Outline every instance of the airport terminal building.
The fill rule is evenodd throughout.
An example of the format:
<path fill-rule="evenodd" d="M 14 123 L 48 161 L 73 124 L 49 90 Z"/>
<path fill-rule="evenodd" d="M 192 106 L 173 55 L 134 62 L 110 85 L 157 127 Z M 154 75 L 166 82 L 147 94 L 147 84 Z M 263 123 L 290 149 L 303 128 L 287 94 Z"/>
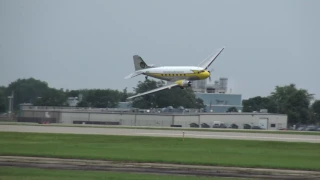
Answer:
<path fill-rule="evenodd" d="M 195 93 L 195 94 L 197 98 L 201 98 L 204 102 L 205 106 L 206 104 L 205 112 L 211 112 L 222 113 L 227 112 L 228 109 L 232 107 L 238 108 L 237 109 L 238 111 L 242 111 L 242 99 L 241 94 L 227 94 L 209 93 Z"/>
<path fill-rule="evenodd" d="M 224 77 L 223 77 L 218 80 L 214 81 L 214 84 L 207 84 L 207 80 L 194 81 L 192 85 L 193 90 L 195 93 L 196 97 L 201 99 L 203 100 L 206 107 L 204 112 L 226 113 L 229 108 L 234 107 L 240 112 L 242 111 L 242 98 L 241 94 L 235 94 L 227 93 L 227 89 L 228 79 Z"/>

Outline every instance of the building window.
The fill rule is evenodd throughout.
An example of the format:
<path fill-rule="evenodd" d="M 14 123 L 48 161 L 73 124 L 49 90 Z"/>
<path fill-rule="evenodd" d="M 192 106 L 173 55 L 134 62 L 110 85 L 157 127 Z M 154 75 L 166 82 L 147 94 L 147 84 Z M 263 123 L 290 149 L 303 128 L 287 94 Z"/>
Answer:
<path fill-rule="evenodd" d="M 271 127 L 275 128 L 276 126 L 276 124 L 271 124 Z"/>

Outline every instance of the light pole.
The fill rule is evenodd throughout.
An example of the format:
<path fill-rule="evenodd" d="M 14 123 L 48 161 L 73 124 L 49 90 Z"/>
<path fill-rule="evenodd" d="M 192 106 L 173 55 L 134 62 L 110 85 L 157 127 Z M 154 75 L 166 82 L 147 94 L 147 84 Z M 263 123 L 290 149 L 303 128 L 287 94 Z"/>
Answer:
<path fill-rule="evenodd" d="M 13 105 L 13 103 L 14 95 L 12 90 L 12 95 L 10 96 L 8 96 L 9 101 L 9 105 L 8 116 L 11 117 L 12 117 Z"/>

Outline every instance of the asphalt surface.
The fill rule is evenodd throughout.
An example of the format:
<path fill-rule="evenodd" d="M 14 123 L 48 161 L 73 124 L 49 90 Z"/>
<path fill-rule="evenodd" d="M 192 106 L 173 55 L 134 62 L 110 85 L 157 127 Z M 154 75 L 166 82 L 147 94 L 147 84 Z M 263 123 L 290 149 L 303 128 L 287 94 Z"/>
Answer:
<path fill-rule="evenodd" d="M 253 140 L 270 141 L 275 141 L 298 142 L 320 143 L 320 135 L 310 135 L 288 134 L 282 134 L 260 133 L 232 132 L 216 132 L 200 131 L 166 130 L 135 129 L 117 128 L 105 128 L 83 127 L 68 127 L 46 126 L 35 126 L 13 125 L 0 125 L 0 132 L 26 132 L 49 133 L 89 134 L 110 135 L 116 135 L 139 136 L 147 136 L 170 137 L 175 137 L 196 138 L 223 139 Z"/>
<path fill-rule="evenodd" d="M 0 166 L 30 167 L 34 168 L 51 169 L 85 170 L 103 171 L 126 172 L 161 174 L 186 175 L 201 176 L 224 177 L 252 178 L 269 179 L 304 180 L 308 179 L 315 180 L 320 178 L 320 172 L 314 171 L 285 170 L 277 169 L 246 168 L 230 167 L 209 166 L 191 165 L 170 164 L 160 163 L 141 163 L 119 162 L 96 160 L 72 159 L 47 158 L 41 157 L 27 157 L 5 156 L 0 156 Z"/>

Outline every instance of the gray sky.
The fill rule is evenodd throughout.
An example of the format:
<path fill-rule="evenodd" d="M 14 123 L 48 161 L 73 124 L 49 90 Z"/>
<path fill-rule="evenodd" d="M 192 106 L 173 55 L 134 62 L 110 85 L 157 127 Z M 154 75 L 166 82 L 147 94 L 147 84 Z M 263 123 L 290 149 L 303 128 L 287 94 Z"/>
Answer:
<path fill-rule="evenodd" d="M 33 77 L 48 82 L 51 87 L 69 89 L 92 88 L 108 88 L 121 90 L 126 87 L 131 91 L 138 81 L 145 79 L 142 76 L 127 80 L 123 78 L 134 70 L 132 56 L 138 53 L 148 64 L 163 65 L 196 65 L 216 49 L 226 45 L 225 51 L 221 55 L 211 66 L 214 70 L 212 77 L 213 81 L 223 76 L 229 78 L 229 86 L 233 93 L 240 93 L 246 98 L 259 95 L 266 96 L 272 91 L 276 85 L 286 85 L 293 82 L 300 88 L 306 89 L 320 97 L 320 82 L 319 78 L 320 58 L 319 48 L 320 42 L 319 8 L 320 1 L 302 0 L 267 0 L 263 1 L 249 0 L 234 1 L 196 0 L 103 0 L 50 0 L 0 0 L 0 85 L 7 85 L 16 79 Z"/>

